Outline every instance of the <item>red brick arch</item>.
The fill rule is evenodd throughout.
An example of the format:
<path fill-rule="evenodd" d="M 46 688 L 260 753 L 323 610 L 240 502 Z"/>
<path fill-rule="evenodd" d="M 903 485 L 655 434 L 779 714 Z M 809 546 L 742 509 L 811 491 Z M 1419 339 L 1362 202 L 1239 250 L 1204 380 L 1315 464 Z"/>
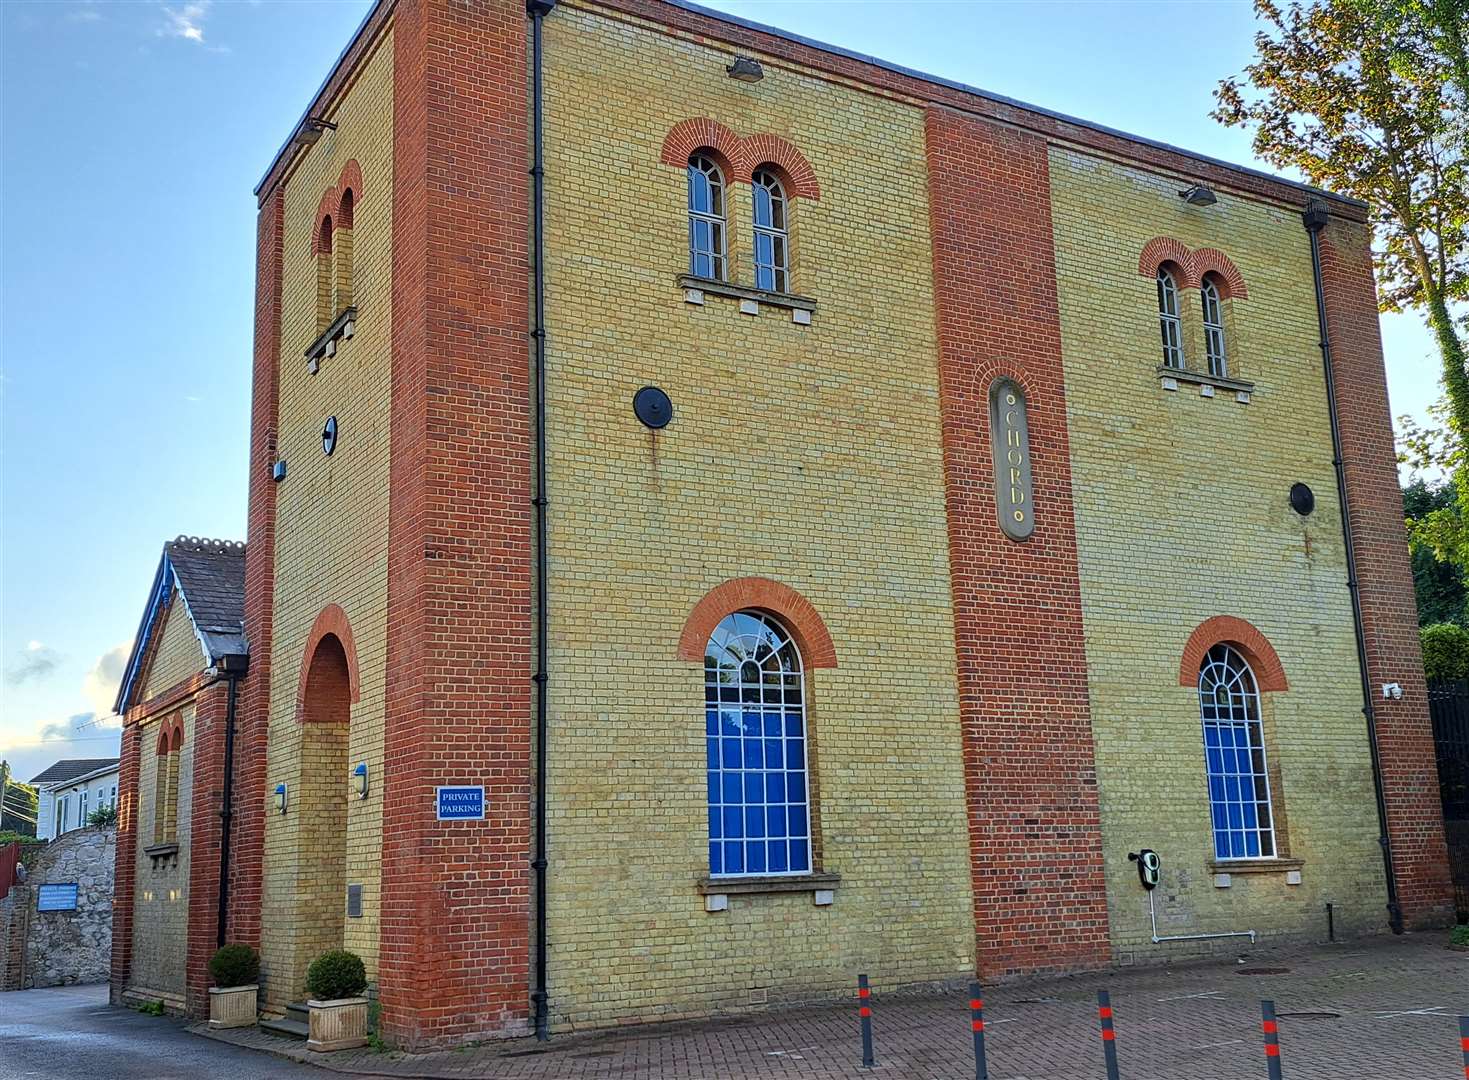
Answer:
<path fill-rule="evenodd" d="M 1205 248 L 1192 251 L 1177 238 L 1162 236 L 1148 240 L 1139 255 L 1138 274 L 1151 279 L 1156 277 L 1159 267 L 1165 264 L 1176 265 L 1182 272 L 1183 279 L 1178 283 L 1181 288 L 1199 288 L 1205 275 L 1212 273 L 1220 284 L 1222 298 L 1248 299 L 1248 288 L 1241 273 L 1229 257 L 1218 249 Z"/>
<path fill-rule="evenodd" d="M 1225 298 L 1248 299 L 1248 290 L 1242 275 L 1229 257 L 1216 249 L 1209 248 L 1198 250 L 1192 253 L 1194 275 L 1200 285 L 1206 275 L 1213 275 L 1221 286 L 1221 295 Z"/>
<path fill-rule="evenodd" d="M 820 185 L 814 170 L 802 152 L 788 140 L 770 133 L 759 133 L 742 138 L 725 125 L 706 117 L 681 120 L 665 136 L 660 155 L 660 162 L 682 169 L 686 167 L 691 156 L 698 151 L 709 152 L 726 171 L 728 180 L 749 183 L 754 170 L 761 165 L 773 165 L 787 186 L 787 196 L 816 200 L 820 198 Z"/>
<path fill-rule="evenodd" d="M 739 610 L 758 609 L 778 616 L 793 636 L 806 666 L 812 668 L 831 668 L 837 666 L 836 651 L 831 637 L 819 613 L 807 599 L 788 585 L 764 577 L 748 577 L 727 581 L 711 590 L 693 608 L 680 635 L 677 654 L 679 659 L 694 662 L 702 662 L 710 635 L 724 617 Z"/>
<path fill-rule="evenodd" d="M 359 163 L 353 158 L 342 167 L 337 184 L 325 190 L 320 197 L 316 214 L 314 228 L 313 253 L 318 254 L 330 251 L 330 230 L 323 232 L 322 223 L 330 216 L 336 226 L 352 228 L 351 215 L 362 202 L 362 175 Z M 347 220 L 342 221 L 342 197 L 349 190 L 353 193 Z"/>
<path fill-rule="evenodd" d="M 321 641 L 328 636 L 335 636 L 340 643 L 346 658 L 351 702 L 356 703 L 360 697 L 358 666 L 354 641 L 348 618 L 341 607 L 332 602 L 322 609 L 313 624 L 302 653 L 296 701 L 296 713 L 298 718 L 303 717 L 307 693 L 307 683 L 312 660 Z"/>
<path fill-rule="evenodd" d="M 1208 650 L 1221 642 L 1229 644 L 1239 650 L 1252 667 L 1260 691 L 1282 691 L 1290 689 L 1283 666 L 1275 650 L 1263 633 L 1246 620 L 1230 615 L 1216 615 L 1204 621 L 1192 633 L 1184 649 L 1179 671 L 1179 685 L 1194 687 L 1198 684 L 1200 667 Z"/>

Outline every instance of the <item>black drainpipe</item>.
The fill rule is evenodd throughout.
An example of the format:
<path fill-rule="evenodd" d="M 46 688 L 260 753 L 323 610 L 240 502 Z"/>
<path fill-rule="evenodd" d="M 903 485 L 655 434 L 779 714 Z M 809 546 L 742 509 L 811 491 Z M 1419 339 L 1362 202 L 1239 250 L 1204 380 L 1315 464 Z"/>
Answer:
<path fill-rule="evenodd" d="M 227 695 L 221 808 L 219 813 L 221 824 L 217 925 L 217 948 L 226 945 L 229 890 L 229 870 L 232 812 L 232 786 L 235 727 L 239 679 L 248 671 L 248 656 L 243 654 L 222 656 L 218 666 L 227 679 Z"/>
<path fill-rule="evenodd" d="M 1402 934 L 1404 929 L 1391 852 L 1375 715 L 1368 665 L 1353 540 L 1348 512 L 1347 490 L 1342 453 L 1335 387 L 1329 340 L 1320 250 L 1320 234 L 1329 221 L 1329 209 L 1323 200 L 1311 199 L 1303 214 L 1303 223 L 1309 235 L 1324 377 L 1328 404 L 1334 466 L 1348 576 L 1347 584 L 1351 601 L 1363 703 L 1362 711 L 1366 722 L 1379 827 L 1379 840 L 1384 866 L 1390 929 L 1395 934 Z"/>
<path fill-rule="evenodd" d="M 532 179 L 534 327 L 531 334 L 534 344 L 535 383 L 534 388 L 535 455 L 534 497 L 536 538 L 535 597 L 536 619 L 536 723 L 535 852 L 534 858 L 536 915 L 533 1001 L 537 1040 L 549 1039 L 547 973 L 547 873 L 546 810 L 548 703 L 548 632 L 547 587 L 548 545 L 546 527 L 546 416 L 544 254 L 544 173 L 543 140 L 542 19 L 555 7 L 555 0 L 527 0 L 527 11 L 532 21 L 533 69 L 532 98 L 533 124 L 533 163 L 530 173 Z"/>

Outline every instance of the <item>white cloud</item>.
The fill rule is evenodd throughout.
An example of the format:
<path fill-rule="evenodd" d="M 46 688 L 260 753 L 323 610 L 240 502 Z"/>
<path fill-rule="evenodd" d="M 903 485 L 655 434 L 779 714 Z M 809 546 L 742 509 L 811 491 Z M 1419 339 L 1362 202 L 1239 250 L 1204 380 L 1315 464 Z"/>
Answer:
<path fill-rule="evenodd" d="M 121 644 L 101 655 L 83 680 L 81 691 L 96 714 L 105 715 L 112 713 L 124 668 L 131 650 L 131 644 Z"/>
<path fill-rule="evenodd" d="M 158 31 L 159 36 L 180 38 L 204 45 L 205 39 L 203 24 L 208 12 L 211 0 L 198 0 L 185 4 L 179 8 L 164 6 L 162 10 L 165 21 Z"/>
<path fill-rule="evenodd" d="M 8 681 L 13 685 L 22 685 L 33 680 L 41 680 L 50 675 L 59 665 L 61 658 L 54 649 L 37 640 L 29 641 L 18 662 L 11 666 L 7 672 Z"/>

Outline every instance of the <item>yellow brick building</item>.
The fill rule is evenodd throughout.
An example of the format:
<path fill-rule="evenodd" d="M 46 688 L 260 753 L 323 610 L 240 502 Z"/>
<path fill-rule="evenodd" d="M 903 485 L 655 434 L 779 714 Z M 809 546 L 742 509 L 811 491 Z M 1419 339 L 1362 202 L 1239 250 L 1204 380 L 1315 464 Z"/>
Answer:
<path fill-rule="evenodd" d="M 189 831 L 220 876 L 189 910 L 183 982 L 218 934 L 260 946 L 263 1012 L 274 1019 L 304 995 L 307 964 L 332 947 L 361 955 L 386 1040 L 410 1047 L 750 1009 L 848 994 L 858 971 L 898 988 L 1199 955 L 1252 932 L 1267 942 L 1321 937 L 1328 902 L 1347 933 L 1442 919 L 1446 887 L 1422 738 L 1427 723 L 1359 204 L 692 7 L 660 0 L 386 1 L 377 3 L 261 182 L 249 544 L 240 591 L 250 673 L 239 678 L 235 754 L 208 796 L 234 799 L 222 835 L 201 824 L 198 783 Z M 126 904 L 140 957 L 163 920 L 138 894 Z M 1379 768 L 1362 721 L 1363 692 L 1387 682 L 1404 690 L 1374 711 Z M 1349 591 L 1344 510 L 1358 554 L 1359 604 Z M 1161 856 L 1159 888 L 1146 890 L 1133 855 Z M 139 807 L 158 783 L 147 761 L 135 772 Z M 1336 373 L 1334 432 L 1322 334 Z M 159 655 L 157 681 L 188 671 Z"/>

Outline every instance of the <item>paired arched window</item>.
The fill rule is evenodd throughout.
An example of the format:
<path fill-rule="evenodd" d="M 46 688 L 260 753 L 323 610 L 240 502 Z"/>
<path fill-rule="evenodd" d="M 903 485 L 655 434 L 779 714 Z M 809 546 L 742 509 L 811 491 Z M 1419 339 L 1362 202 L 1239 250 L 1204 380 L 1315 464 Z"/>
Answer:
<path fill-rule="evenodd" d="M 1167 266 L 1159 266 L 1156 277 L 1159 317 L 1162 342 L 1163 366 L 1181 369 L 1185 366 L 1182 340 L 1182 327 L 1180 315 L 1178 285 L 1175 275 Z"/>
<path fill-rule="evenodd" d="M 688 169 L 688 190 L 690 273 L 696 276 L 724 281 L 726 264 L 725 253 L 725 179 L 722 171 L 712 158 L 702 154 L 695 154 L 690 159 Z"/>
<path fill-rule="evenodd" d="M 354 305 L 353 256 L 353 228 L 355 197 L 352 188 L 346 188 L 338 198 L 330 192 L 323 199 L 335 212 L 322 215 L 315 242 L 317 257 L 317 315 L 318 331 L 324 331 L 342 313 Z"/>
<path fill-rule="evenodd" d="M 754 210 L 754 258 L 756 287 L 765 291 L 788 292 L 788 205 L 784 189 L 778 177 L 768 167 L 755 170 L 752 179 Z"/>
<path fill-rule="evenodd" d="M 1201 662 L 1198 687 L 1210 798 L 1215 857 L 1219 860 L 1274 857 L 1277 852 L 1259 696 L 1255 677 L 1244 657 L 1227 643 L 1217 644 L 1210 648 Z"/>
<path fill-rule="evenodd" d="M 800 652 L 788 631 L 772 617 L 757 611 L 741 611 L 725 617 L 712 631 L 705 653 L 709 866 L 711 876 L 724 876 L 809 873 L 812 866 L 804 676 Z"/>
<path fill-rule="evenodd" d="M 1219 377 L 1227 377 L 1227 371 L 1223 309 L 1219 286 L 1211 275 L 1203 279 L 1200 288 L 1205 339 L 1205 348 L 1209 374 Z"/>
<path fill-rule="evenodd" d="M 176 842 L 180 775 L 180 765 L 183 734 L 181 723 L 176 718 L 172 721 L 165 721 L 157 743 L 157 768 L 155 781 L 154 844 Z"/>

